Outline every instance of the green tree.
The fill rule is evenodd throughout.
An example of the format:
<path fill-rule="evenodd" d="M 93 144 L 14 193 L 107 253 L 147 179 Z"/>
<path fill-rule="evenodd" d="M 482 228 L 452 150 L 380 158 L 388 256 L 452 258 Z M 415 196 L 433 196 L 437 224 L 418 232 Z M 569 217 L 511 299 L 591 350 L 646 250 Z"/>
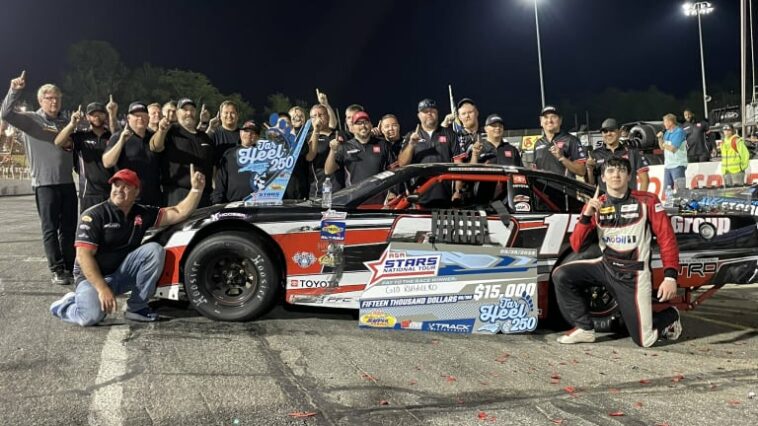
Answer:
<path fill-rule="evenodd" d="M 107 102 L 109 95 L 116 92 L 128 71 L 121 61 L 119 53 L 107 42 L 87 40 L 73 44 L 69 48 L 67 54 L 67 71 L 64 76 L 62 86 L 65 95 L 64 99 L 71 108 L 75 108 L 80 104 L 84 105 L 94 101 Z"/>

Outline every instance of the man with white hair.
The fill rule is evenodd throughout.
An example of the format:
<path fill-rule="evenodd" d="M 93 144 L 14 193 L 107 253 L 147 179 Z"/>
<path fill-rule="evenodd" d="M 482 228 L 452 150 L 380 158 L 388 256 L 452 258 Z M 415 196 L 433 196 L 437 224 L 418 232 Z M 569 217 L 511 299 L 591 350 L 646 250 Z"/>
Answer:
<path fill-rule="evenodd" d="M 24 70 L 20 76 L 11 80 L 10 89 L 2 104 L 0 111 L 0 117 L 23 132 L 23 141 L 30 165 L 32 182 L 37 208 L 41 223 L 44 249 L 54 284 L 69 285 L 75 254 L 73 246 L 77 215 L 77 195 L 72 175 L 73 165 L 73 156 L 71 150 L 60 150 L 53 142 L 59 130 L 66 126 L 67 120 L 60 115 L 61 99 L 61 90 L 53 84 L 46 84 L 40 87 L 36 95 L 41 108 L 34 112 L 19 111 L 15 110 L 26 85 L 26 75 Z"/>

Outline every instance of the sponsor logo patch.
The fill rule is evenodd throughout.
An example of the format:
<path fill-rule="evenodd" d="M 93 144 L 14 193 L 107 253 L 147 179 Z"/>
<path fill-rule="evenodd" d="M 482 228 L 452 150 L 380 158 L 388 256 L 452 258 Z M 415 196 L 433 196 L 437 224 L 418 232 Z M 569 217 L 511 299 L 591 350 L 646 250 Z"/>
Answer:
<path fill-rule="evenodd" d="M 639 205 L 637 204 L 625 204 L 627 205 L 622 205 L 620 209 L 621 212 L 629 212 L 638 211 L 639 207 Z"/>
<path fill-rule="evenodd" d="M 300 279 L 299 279 L 290 279 L 290 288 L 324 288 L 329 287 L 329 282 L 325 280 Z"/>
<path fill-rule="evenodd" d="M 136 226 L 141 226 L 143 223 L 142 217 L 141 215 L 137 215 L 136 217 L 135 215 L 134 224 Z"/>
<path fill-rule="evenodd" d="M 613 206 L 607 206 L 605 207 L 601 207 L 600 212 L 600 214 L 606 214 L 615 213 L 616 211 L 615 207 Z"/>
<path fill-rule="evenodd" d="M 527 180 L 525 176 L 521 175 L 513 175 L 513 183 L 516 184 L 527 184 Z"/>
<path fill-rule="evenodd" d="M 387 249 L 379 260 L 371 262 L 363 262 L 372 273 L 367 286 L 368 287 L 381 280 L 402 278 L 409 277 L 417 277 L 436 276 L 438 272 L 440 264 L 440 255 L 408 256 L 403 252 L 391 252 Z"/>
<path fill-rule="evenodd" d="M 381 150 L 380 146 L 373 146 L 373 153 L 378 154 L 382 151 Z"/>
<path fill-rule="evenodd" d="M 438 141 L 441 143 L 447 143 L 447 139 L 446 136 L 442 135 L 440 137 L 439 135 Z"/>
<path fill-rule="evenodd" d="M 88 215 L 85 215 L 81 217 L 81 221 L 83 222 L 88 223 L 93 221 L 92 217 Z"/>
<path fill-rule="evenodd" d="M 304 269 L 309 267 L 315 263 L 316 259 L 314 254 L 310 252 L 298 252 L 293 255 L 292 259 L 299 267 Z"/>
<path fill-rule="evenodd" d="M 393 316 L 383 312 L 371 312 L 361 316 L 359 321 L 361 325 L 372 327 L 381 328 L 393 328 L 397 322 L 396 318 Z"/>

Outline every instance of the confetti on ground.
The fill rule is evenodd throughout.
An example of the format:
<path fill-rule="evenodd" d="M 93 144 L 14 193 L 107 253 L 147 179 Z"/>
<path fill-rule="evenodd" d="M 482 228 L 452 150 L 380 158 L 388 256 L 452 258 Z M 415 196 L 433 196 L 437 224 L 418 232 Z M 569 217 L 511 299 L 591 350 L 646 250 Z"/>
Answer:
<path fill-rule="evenodd" d="M 573 386 L 567 386 L 563 388 L 564 391 L 568 393 L 572 394 L 576 392 L 576 388 Z"/>
<path fill-rule="evenodd" d="M 409 384 L 412 385 L 416 385 L 417 383 L 418 382 L 414 379 L 410 380 Z"/>
<path fill-rule="evenodd" d="M 640 382 L 638 383 L 645 385 L 645 384 L 649 384 L 651 383 L 650 380 L 646 379 L 642 379 L 638 381 Z"/>
<path fill-rule="evenodd" d="M 496 358 L 495 361 L 502 364 L 506 362 L 510 356 L 510 354 L 508 353 L 503 353 Z"/>
<path fill-rule="evenodd" d="M 565 420 L 560 418 L 556 418 L 551 420 L 552 423 L 560 425 L 564 423 L 565 421 Z"/>
<path fill-rule="evenodd" d="M 730 400 L 729 402 L 728 400 L 728 405 L 733 406 L 737 406 L 741 404 L 741 401 L 737 400 Z"/>
<path fill-rule="evenodd" d="M 615 412 L 608 413 L 608 415 L 614 417 L 618 417 L 625 416 L 624 412 L 620 411 L 613 411 Z"/>
<path fill-rule="evenodd" d="M 295 411 L 297 412 L 292 412 L 287 415 L 294 418 L 305 418 L 312 417 L 317 415 L 317 412 Z"/>
<path fill-rule="evenodd" d="M 379 403 L 379 405 L 385 406 L 389 405 L 389 401 L 385 400 L 380 400 Z"/>
<path fill-rule="evenodd" d="M 449 375 L 442 375 L 442 377 L 445 377 L 447 382 L 453 382 L 457 381 L 457 378 L 455 376 Z"/>
<path fill-rule="evenodd" d="M 643 403 L 641 402 L 635 402 L 633 406 L 635 407 L 633 408 L 638 408 L 638 409 L 643 407 Z"/>
<path fill-rule="evenodd" d="M 361 378 L 368 381 L 379 381 L 375 377 L 370 374 L 363 372 L 365 373 L 361 373 Z"/>
<path fill-rule="evenodd" d="M 479 411 L 477 416 L 479 420 L 490 422 L 494 422 L 496 419 L 496 417 L 488 414 L 482 411 Z"/>
<path fill-rule="evenodd" d="M 671 381 L 676 383 L 682 381 L 685 377 L 681 374 L 679 374 L 675 376 L 671 379 Z"/>

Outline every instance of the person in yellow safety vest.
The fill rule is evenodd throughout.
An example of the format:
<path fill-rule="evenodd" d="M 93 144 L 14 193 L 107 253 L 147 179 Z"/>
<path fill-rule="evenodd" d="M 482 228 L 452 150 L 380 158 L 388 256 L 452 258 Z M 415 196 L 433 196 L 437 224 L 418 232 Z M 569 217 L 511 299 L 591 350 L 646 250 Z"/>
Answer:
<path fill-rule="evenodd" d="M 732 125 L 727 124 L 722 127 L 724 137 L 721 145 L 722 167 L 722 173 L 724 177 L 724 184 L 726 187 L 731 186 L 739 186 L 744 185 L 745 176 L 745 172 L 749 165 L 750 157 L 750 153 L 747 148 L 743 139 L 736 134 Z"/>

